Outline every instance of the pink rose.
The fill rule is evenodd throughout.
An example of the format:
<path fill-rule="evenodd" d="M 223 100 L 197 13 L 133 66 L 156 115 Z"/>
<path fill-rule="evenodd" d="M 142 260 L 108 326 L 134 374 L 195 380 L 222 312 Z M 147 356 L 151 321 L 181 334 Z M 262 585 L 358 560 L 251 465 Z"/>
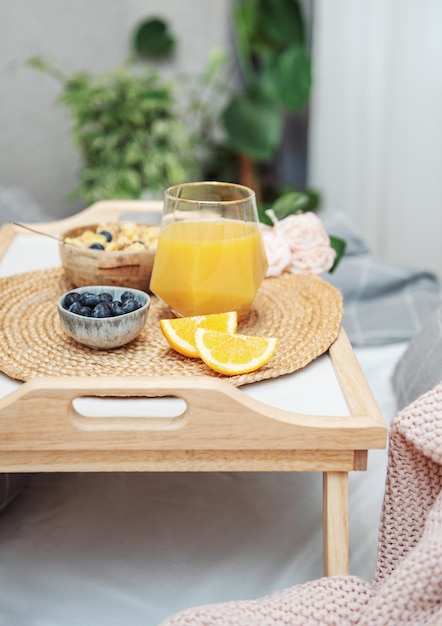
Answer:
<path fill-rule="evenodd" d="M 266 276 L 277 276 L 285 271 L 295 274 L 319 274 L 325 271 L 329 271 L 333 265 L 337 253 L 330 245 L 330 239 L 324 228 L 321 220 L 312 212 L 293 214 L 279 221 L 271 209 L 268 214 L 274 223 L 273 227 L 261 225 L 261 230 L 268 259 L 269 267 Z"/>
<path fill-rule="evenodd" d="M 288 240 L 292 252 L 296 252 L 301 249 L 305 250 L 319 246 L 329 246 L 329 238 L 324 228 L 321 220 L 312 212 L 307 212 L 291 215 L 275 223 L 274 227 L 276 231 Z"/>
<path fill-rule="evenodd" d="M 278 276 L 286 270 L 291 261 L 291 251 L 288 241 L 273 228 L 265 225 L 261 224 L 261 233 L 268 261 L 268 267 L 266 277 L 274 276 Z"/>
<path fill-rule="evenodd" d="M 291 253 L 291 260 L 288 269 L 292 274 L 319 274 L 332 268 L 335 259 L 336 251 L 329 245 L 320 245 L 307 249 L 299 249 Z"/>

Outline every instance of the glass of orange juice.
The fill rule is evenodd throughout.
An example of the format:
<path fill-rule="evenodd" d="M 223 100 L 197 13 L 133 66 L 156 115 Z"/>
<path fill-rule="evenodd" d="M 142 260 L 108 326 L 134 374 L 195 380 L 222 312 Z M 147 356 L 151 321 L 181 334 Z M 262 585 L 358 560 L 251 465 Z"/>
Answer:
<path fill-rule="evenodd" d="M 267 269 L 267 260 L 259 228 L 255 194 L 253 190 L 239 184 L 216 182 L 195 182 L 172 186 L 165 191 L 160 231 L 150 285 L 151 291 L 170 306 L 175 315 L 183 317 L 233 311 L 237 311 L 239 320 L 246 318 Z"/>

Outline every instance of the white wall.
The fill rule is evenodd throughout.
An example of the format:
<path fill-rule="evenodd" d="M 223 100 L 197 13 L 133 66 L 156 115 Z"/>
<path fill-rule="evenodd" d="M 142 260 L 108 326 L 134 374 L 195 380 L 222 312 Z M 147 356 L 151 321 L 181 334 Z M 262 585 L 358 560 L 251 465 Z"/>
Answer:
<path fill-rule="evenodd" d="M 65 111 L 53 103 L 60 89 L 56 81 L 24 66 L 24 61 L 31 56 L 40 55 L 48 58 L 66 72 L 85 70 L 97 72 L 113 69 L 128 56 L 131 32 L 140 20 L 154 16 L 166 19 L 177 38 L 180 71 L 197 72 L 206 66 L 208 52 L 215 46 L 227 47 L 227 16 L 230 0 L 100 0 L 0 0 L 0 187 L 23 187 L 50 216 L 63 217 L 83 208 L 77 203 L 67 202 L 65 196 L 77 186 L 76 173 L 79 163 L 79 155 L 72 145 L 69 122 Z"/>
<path fill-rule="evenodd" d="M 442 246 L 440 242 L 442 230 L 442 1 L 436 0 L 315 0 L 313 32 L 313 48 L 315 60 L 315 83 L 311 107 L 309 153 L 309 183 L 323 192 L 326 205 L 349 215 L 358 226 L 376 254 L 393 261 L 426 268 L 442 275 Z"/>

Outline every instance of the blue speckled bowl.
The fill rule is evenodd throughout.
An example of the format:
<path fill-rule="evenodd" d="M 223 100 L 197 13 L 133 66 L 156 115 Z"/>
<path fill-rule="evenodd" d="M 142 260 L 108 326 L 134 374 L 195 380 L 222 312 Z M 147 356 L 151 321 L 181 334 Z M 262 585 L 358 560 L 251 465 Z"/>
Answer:
<path fill-rule="evenodd" d="M 93 285 L 73 289 L 60 296 L 57 305 L 62 325 L 67 334 L 77 341 L 89 347 L 100 349 L 110 349 L 122 346 L 130 342 L 138 336 L 146 323 L 150 302 L 150 297 L 146 292 L 128 287 L 107 286 Z M 64 308 L 63 303 L 67 293 L 74 292 L 82 293 L 87 292 L 96 294 L 106 292 L 112 294 L 113 299 L 117 299 L 126 291 L 131 291 L 142 306 L 135 311 L 114 317 L 99 318 L 85 317 L 71 312 Z"/>

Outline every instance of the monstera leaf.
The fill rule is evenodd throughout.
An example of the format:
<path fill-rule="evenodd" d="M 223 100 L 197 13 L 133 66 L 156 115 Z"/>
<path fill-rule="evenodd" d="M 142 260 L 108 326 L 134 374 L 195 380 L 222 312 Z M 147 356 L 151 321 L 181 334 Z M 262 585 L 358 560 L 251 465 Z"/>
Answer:
<path fill-rule="evenodd" d="M 311 61 L 305 38 L 304 23 L 299 0 L 236 0 L 232 16 L 236 51 L 242 82 L 238 92 L 233 93 L 224 110 L 223 123 L 230 146 L 257 162 L 268 162 L 273 158 L 281 142 L 284 123 L 286 114 L 297 112 L 307 103 L 311 86 Z"/>
<path fill-rule="evenodd" d="M 283 126 L 279 108 L 269 102 L 262 100 L 253 100 L 243 95 L 235 95 L 223 113 L 222 119 L 231 147 L 257 161 L 265 161 L 271 158 L 281 140 Z"/>
<path fill-rule="evenodd" d="M 266 85 L 267 90 L 272 94 L 276 102 L 289 111 L 296 112 L 307 102 L 310 93 L 311 81 L 311 77 L 310 58 L 305 48 L 299 45 L 288 48 L 284 52 L 263 55 L 263 65 L 261 73 L 261 79 Z"/>

